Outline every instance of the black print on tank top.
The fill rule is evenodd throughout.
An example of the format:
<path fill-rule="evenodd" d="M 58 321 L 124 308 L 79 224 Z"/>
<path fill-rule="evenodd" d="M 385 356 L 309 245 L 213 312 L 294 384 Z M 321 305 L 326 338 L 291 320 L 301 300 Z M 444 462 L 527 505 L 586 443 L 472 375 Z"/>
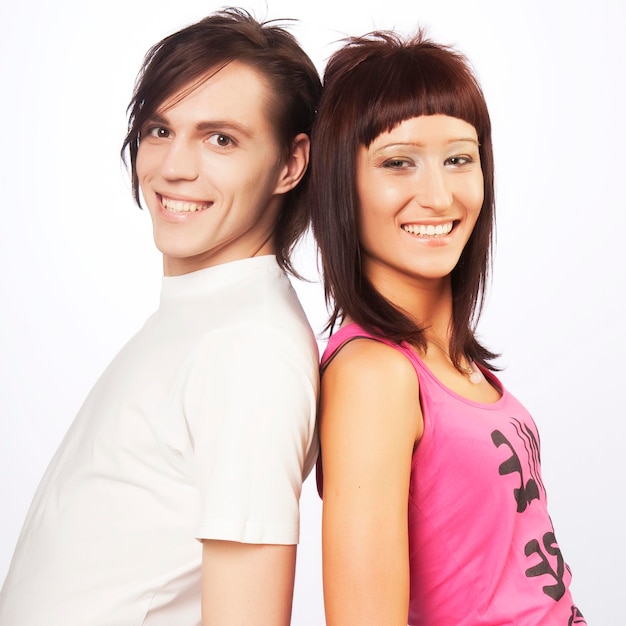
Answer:
<path fill-rule="evenodd" d="M 564 595 L 566 589 L 563 579 L 565 571 L 565 563 L 561 552 L 556 540 L 554 532 L 551 531 L 544 534 L 542 540 L 543 546 L 541 546 L 538 540 L 534 539 L 528 542 L 525 547 L 525 554 L 528 558 L 536 554 L 539 558 L 539 562 L 526 570 L 525 575 L 530 578 L 540 576 L 549 575 L 555 582 L 549 585 L 544 585 L 542 589 L 545 594 L 557 601 Z"/>
<path fill-rule="evenodd" d="M 539 445 L 536 436 L 529 427 L 512 418 L 511 423 L 514 427 L 519 440 L 517 445 L 522 444 L 525 454 L 522 459 L 513 445 L 501 431 L 495 430 L 490 434 L 494 445 L 498 448 L 503 445 L 507 446 L 511 452 L 511 456 L 499 466 L 499 475 L 518 473 L 520 478 L 520 486 L 514 489 L 513 493 L 517 506 L 517 513 L 523 513 L 532 500 L 540 498 L 540 489 L 544 490 L 539 471 L 540 463 Z"/>
<path fill-rule="evenodd" d="M 568 621 L 568 626 L 572 626 L 576 624 L 587 624 L 582 614 L 576 606 L 571 606 L 571 615 Z"/>
<path fill-rule="evenodd" d="M 491 439 L 496 448 L 504 446 L 510 450 L 510 456 L 498 466 L 500 476 L 519 474 L 519 487 L 513 488 L 513 497 L 519 514 L 524 513 L 534 500 L 538 500 L 545 491 L 540 472 L 540 447 L 535 431 L 518 420 L 511 418 L 510 423 L 514 428 L 516 436 L 506 436 L 499 430 L 494 430 L 491 434 Z M 544 533 L 540 540 L 534 539 L 527 542 L 523 550 L 530 566 L 524 571 L 527 578 L 537 578 L 541 583 L 550 582 L 542 586 L 542 592 L 555 601 L 560 600 L 566 592 L 564 577 L 567 566 L 557 543 L 553 529 Z M 582 615 L 575 606 L 572 606 L 568 626 L 586 623 Z"/>

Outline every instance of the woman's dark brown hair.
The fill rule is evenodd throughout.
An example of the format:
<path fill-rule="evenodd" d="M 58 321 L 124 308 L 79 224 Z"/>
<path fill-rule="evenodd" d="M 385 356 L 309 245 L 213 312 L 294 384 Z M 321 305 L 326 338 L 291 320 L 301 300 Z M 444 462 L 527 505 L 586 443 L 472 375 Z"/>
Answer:
<path fill-rule="evenodd" d="M 396 342 L 404 341 L 425 348 L 424 328 L 382 296 L 362 273 L 357 221 L 356 157 L 360 146 L 368 146 L 380 134 L 411 118 L 423 115 L 443 114 L 464 120 L 476 128 L 484 183 L 484 201 L 475 228 L 452 274 L 453 313 L 450 347 L 451 358 L 458 365 L 460 356 L 464 355 L 485 366 L 493 368 L 488 362 L 494 355 L 477 341 L 474 331 L 483 303 L 491 261 L 494 220 L 494 174 L 490 118 L 482 91 L 465 57 L 455 50 L 432 42 L 421 32 L 407 41 L 390 32 L 376 32 L 364 37 L 349 39 L 345 46 L 332 55 L 325 70 L 323 93 L 312 136 L 311 168 L 307 197 L 314 234 L 320 249 L 326 299 L 332 310 L 327 329 L 331 329 L 346 316 L 373 333 Z"/>
<path fill-rule="evenodd" d="M 290 154 L 294 138 L 301 133 L 310 134 L 321 91 L 321 83 L 315 66 L 291 34 L 273 22 L 259 22 L 243 9 L 230 8 L 217 12 L 165 38 L 150 49 L 144 59 L 128 109 L 129 116 L 128 129 L 121 151 L 124 160 L 128 151 L 130 162 L 134 200 L 140 205 L 140 192 L 136 169 L 136 161 L 142 128 L 164 102 L 182 89 L 191 90 L 230 62 L 239 61 L 259 73 L 267 83 L 270 97 L 267 105 L 267 114 L 272 122 L 285 158 Z M 274 241 L 277 260 L 281 267 L 295 273 L 290 261 L 291 250 L 307 226 L 307 215 L 299 200 L 302 189 L 302 183 L 285 195 L 274 234 Z"/>

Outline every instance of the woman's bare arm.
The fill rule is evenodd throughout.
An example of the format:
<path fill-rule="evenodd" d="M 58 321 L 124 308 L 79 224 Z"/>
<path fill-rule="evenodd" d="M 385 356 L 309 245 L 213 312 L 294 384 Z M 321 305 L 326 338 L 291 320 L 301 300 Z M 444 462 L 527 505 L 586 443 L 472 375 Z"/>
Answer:
<path fill-rule="evenodd" d="M 329 366 L 322 379 L 321 414 L 321 439 L 324 476 L 323 535 L 323 567 L 325 607 L 327 626 L 407 626 L 409 592 L 408 537 L 407 525 L 408 493 L 412 451 L 422 432 L 422 418 L 419 402 L 417 377 L 409 361 L 396 350 L 378 342 L 364 339 L 354 341 L 344 347 Z"/>

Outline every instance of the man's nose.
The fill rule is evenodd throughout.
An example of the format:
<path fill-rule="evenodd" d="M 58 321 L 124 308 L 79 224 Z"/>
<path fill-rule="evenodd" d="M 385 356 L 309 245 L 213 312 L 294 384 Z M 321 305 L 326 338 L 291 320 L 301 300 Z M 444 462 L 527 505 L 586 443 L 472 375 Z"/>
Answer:
<path fill-rule="evenodd" d="M 198 178 L 199 173 L 198 156 L 192 146 L 187 145 L 186 143 L 175 139 L 171 143 L 161 167 L 161 173 L 164 178 L 170 180 L 194 180 Z"/>

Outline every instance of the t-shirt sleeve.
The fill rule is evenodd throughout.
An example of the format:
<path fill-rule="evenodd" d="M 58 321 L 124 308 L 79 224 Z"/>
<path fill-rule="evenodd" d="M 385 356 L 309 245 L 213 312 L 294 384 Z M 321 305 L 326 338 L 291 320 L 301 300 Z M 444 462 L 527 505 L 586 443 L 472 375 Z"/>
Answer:
<path fill-rule="evenodd" d="M 264 544 L 297 544 L 299 536 L 299 500 L 303 481 L 317 450 L 315 420 L 318 380 L 316 360 L 310 345 L 301 345 L 277 330 L 248 325 L 244 328 L 231 328 L 205 340 L 195 353 L 189 374 L 184 401 L 184 410 L 193 448 L 200 511 L 196 536 L 201 539 L 215 539 Z"/>

